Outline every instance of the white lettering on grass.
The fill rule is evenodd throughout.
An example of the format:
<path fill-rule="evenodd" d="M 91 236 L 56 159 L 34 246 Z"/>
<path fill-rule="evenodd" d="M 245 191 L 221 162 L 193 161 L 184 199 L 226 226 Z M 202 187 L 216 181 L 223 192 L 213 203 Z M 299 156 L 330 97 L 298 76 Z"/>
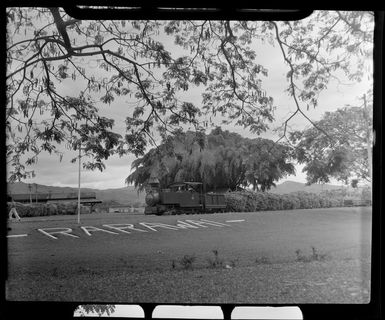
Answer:
<path fill-rule="evenodd" d="M 163 228 L 172 230 L 176 230 L 180 229 L 178 227 L 165 224 L 161 223 L 149 223 L 143 222 L 138 224 L 148 228 L 149 229 L 153 231 L 159 231 L 154 228 Z"/>
<path fill-rule="evenodd" d="M 133 224 L 107 224 L 109 225 L 104 225 L 102 226 L 106 227 L 123 232 L 124 233 L 130 234 L 130 232 L 128 231 L 126 231 L 126 229 L 131 230 L 133 230 L 141 232 L 148 232 L 148 231 L 140 229 L 135 228 Z"/>
<path fill-rule="evenodd" d="M 68 228 L 45 228 L 43 229 L 37 229 L 38 231 L 51 238 L 56 239 L 58 238 L 52 235 L 53 234 L 60 234 L 77 238 L 80 238 L 72 233 L 71 235 L 72 229 Z M 57 231 L 54 231 L 55 230 Z"/>
<path fill-rule="evenodd" d="M 206 222 L 206 223 L 214 225 L 225 226 L 230 226 L 230 225 L 223 223 L 215 221 L 208 220 L 204 219 L 200 219 L 200 221 Z"/>
<path fill-rule="evenodd" d="M 230 223 L 239 222 L 243 222 L 246 220 L 242 219 L 240 220 L 227 220 L 224 222 Z"/>
<path fill-rule="evenodd" d="M 89 236 L 91 236 L 91 233 L 89 232 L 104 232 L 117 235 L 119 234 L 108 230 L 103 229 L 91 226 L 81 226 L 83 227 L 79 227 Z"/>
<path fill-rule="evenodd" d="M 178 220 L 176 225 L 172 225 L 161 223 L 154 223 L 142 222 L 138 224 L 143 226 L 152 231 L 156 232 L 159 231 L 155 228 L 162 228 L 170 230 L 176 230 L 192 228 L 193 229 L 203 228 L 207 228 L 210 226 L 222 227 L 230 225 L 224 223 L 202 219 L 198 220 L 188 220 L 182 221 Z M 58 239 L 55 235 L 59 234 L 76 238 L 80 237 L 72 233 L 72 228 L 45 228 L 43 229 L 36 229 L 41 233 L 53 239 Z M 149 231 L 137 228 L 132 224 L 106 224 L 102 226 L 124 233 L 129 234 L 131 230 L 141 232 L 147 232 Z M 81 226 L 80 228 L 90 237 L 92 232 L 102 232 L 117 235 L 119 235 L 119 233 L 104 229 L 91 226 Z"/>
<path fill-rule="evenodd" d="M 27 234 L 19 234 L 15 235 L 8 235 L 5 237 L 10 238 L 15 238 L 26 237 L 29 235 Z"/>
<path fill-rule="evenodd" d="M 176 226 L 177 227 L 181 229 L 185 229 L 190 228 L 197 229 L 200 227 L 192 225 L 187 223 L 184 221 L 182 221 L 178 220 Z"/>
<path fill-rule="evenodd" d="M 217 227 L 229 226 L 229 225 L 222 223 L 208 220 L 202 219 L 198 220 L 200 221 L 192 220 L 186 220 L 186 222 L 202 227 L 207 228 L 209 226 L 219 226 Z"/>

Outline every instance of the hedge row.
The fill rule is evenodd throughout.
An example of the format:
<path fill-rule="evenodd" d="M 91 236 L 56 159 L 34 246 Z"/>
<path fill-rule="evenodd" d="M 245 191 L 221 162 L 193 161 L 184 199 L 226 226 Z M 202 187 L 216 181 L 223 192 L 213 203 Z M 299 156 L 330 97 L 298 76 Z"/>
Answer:
<path fill-rule="evenodd" d="M 77 214 L 77 203 L 73 202 L 65 203 L 48 203 L 28 204 L 24 204 L 15 202 L 16 209 L 20 217 L 33 217 L 40 216 L 63 215 L 73 215 Z M 81 214 L 89 213 L 90 211 L 89 207 L 81 206 Z M 8 212 L 9 212 L 12 204 L 8 203 Z"/>
<path fill-rule="evenodd" d="M 240 191 L 230 192 L 225 194 L 225 199 L 228 211 L 233 212 L 248 212 L 272 210 L 308 209 L 311 208 L 320 208 L 337 207 L 342 206 L 343 202 L 342 200 L 326 198 L 326 197 L 312 193 L 304 192 L 292 192 L 294 193 L 280 195 L 266 192 L 256 192 L 244 190 L 245 191 Z"/>
<path fill-rule="evenodd" d="M 296 192 L 281 195 L 265 192 L 256 192 L 244 190 L 245 191 L 238 191 L 225 193 L 225 199 L 228 212 L 249 212 L 260 211 L 281 210 L 300 209 L 319 208 L 338 207 L 343 206 L 343 200 L 306 192 Z M 72 215 L 77 214 L 77 202 L 70 202 L 68 203 L 51 203 L 29 204 L 15 203 L 18 213 L 20 217 L 30 217 L 56 215 Z M 81 214 L 90 213 L 90 207 L 81 206 Z M 10 209 L 10 203 L 8 203 L 8 213 Z"/>

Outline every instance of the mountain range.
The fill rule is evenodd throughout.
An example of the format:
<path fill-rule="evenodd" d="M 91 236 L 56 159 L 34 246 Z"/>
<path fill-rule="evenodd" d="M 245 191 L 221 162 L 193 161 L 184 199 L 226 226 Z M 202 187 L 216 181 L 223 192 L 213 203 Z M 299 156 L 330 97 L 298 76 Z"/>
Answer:
<path fill-rule="evenodd" d="M 317 184 L 307 185 L 304 183 L 297 182 L 291 181 L 286 181 L 282 183 L 277 185 L 276 187 L 272 187 L 269 191 L 269 192 L 277 194 L 287 194 L 293 192 L 304 191 L 306 192 L 319 194 L 323 191 L 340 189 L 343 187 L 339 185 L 325 184 Z"/>
<path fill-rule="evenodd" d="M 127 186 L 122 188 L 104 189 L 81 188 L 82 192 L 95 192 L 96 198 L 105 202 L 110 201 L 122 204 L 145 203 L 145 192 L 138 193 L 134 186 Z M 269 192 L 279 194 L 286 194 L 292 192 L 303 191 L 315 193 L 319 193 L 326 190 L 331 190 L 340 189 L 341 186 L 326 184 L 315 184 L 308 186 L 303 183 L 291 181 L 286 181 L 272 188 Z M 32 184 L 32 188 L 31 193 L 34 194 L 37 187 L 37 193 L 76 193 L 78 188 L 66 187 L 49 186 L 38 184 Z M 17 182 L 12 184 L 8 184 L 8 193 L 13 194 L 29 194 L 29 184 L 22 182 Z"/>

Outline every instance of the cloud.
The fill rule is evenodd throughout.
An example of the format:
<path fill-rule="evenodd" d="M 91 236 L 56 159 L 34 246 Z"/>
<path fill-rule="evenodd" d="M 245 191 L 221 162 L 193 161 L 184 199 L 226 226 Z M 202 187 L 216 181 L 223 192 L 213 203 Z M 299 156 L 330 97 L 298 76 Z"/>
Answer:
<path fill-rule="evenodd" d="M 47 185 L 78 187 L 78 162 L 74 163 L 69 162 L 72 157 L 76 157 L 76 152 L 69 152 L 64 155 L 61 162 L 57 156 L 46 154 L 41 154 L 38 161 L 35 165 L 28 167 L 28 170 L 33 170 L 37 173 L 35 178 L 27 179 L 23 182 L 30 183 L 35 183 Z M 81 186 L 89 188 L 99 188 L 103 189 L 108 188 L 118 188 L 126 186 L 125 180 L 131 171 L 131 164 L 135 157 L 131 155 L 122 157 L 117 156 L 113 156 L 109 159 L 105 161 L 106 169 L 101 172 L 97 170 L 92 171 L 81 168 Z"/>

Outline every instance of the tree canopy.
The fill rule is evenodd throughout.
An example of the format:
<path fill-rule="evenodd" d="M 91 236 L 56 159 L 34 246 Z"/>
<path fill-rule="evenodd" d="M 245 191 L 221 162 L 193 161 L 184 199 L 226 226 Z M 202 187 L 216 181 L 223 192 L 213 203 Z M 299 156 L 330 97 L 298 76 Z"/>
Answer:
<path fill-rule="evenodd" d="M 141 191 L 145 188 L 150 178 L 158 178 L 162 187 L 166 187 L 169 183 L 184 181 L 191 181 L 202 182 L 206 191 L 219 190 L 235 190 L 240 187 L 250 186 L 255 190 L 267 191 L 280 179 L 295 172 L 291 157 L 292 153 L 290 147 L 280 144 L 276 144 L 271 140 L 259 138 L 255 139 L 245 138 L 238 134 L 223 130 L 219 127 L 207 135 L 202 134 L 198 136 L 193 132 L 181 132 L 173 137 L 169 137 L 157 148 L 152 149 L 142 157 L 132 163 L 133 172 L 126 181 L 133 184 Z"/>
<path fill-rule="evenodd" d="M 373 123 L 372 100 L 367 101 L 366 95 L 361 106 L 354 106 L 341 108 L 334 112 L 327 112 L 320 121 L 316 122 L 316 126 L 329 133 L 328 136 L 320 135 L 318 130 L 314 127 L 301 131 L 291 132 L 291 140 L 295 146 L 296 156 L 299 162 L 305 164 L 303 171 L 307 173 L 307 181 L 309 184 L 314 183 L 327 183 L 332 178 L 343 181 L 347 184 L 350 180 L 353 185 L 357 185 L 358 180 L 372 183 L 372 178 L 371 174 L 372 158 L 373 132 Z"/>
<path fill-rule="evenodd" d="M 199 132 L 203 130 L 210 116 L 222 115 L 226 122 L 242 126 L 257 135 L 266 131 L 274 118 L 275 105 L 271 96 L 262 87 L 269 71 L 257 61 L 258 49 L 254 41 L 265 42 L 278 45 L 282 53 L 282 59 L 287 65 L 288 92 L 298 108 L 283 124 L 282 138 L 286 138 L 287 123 L 296 115 L 301 115 L 311 121 L 303 111 L 304 106 L 317 105 L 318 95 L 336 75 L 336 71 L 343 70 L 352 81 L 361 79 L 365 69 L 365 62 L 371 55 L 373 12 L 318 11 L 304 22 L 300 21 L 281 22 L 267 21 L 157 21 L 147 20 L 123 21 L 77 20 L 69 16 L 60 8 L 24 8 L 7 8 L 7 106 L 6 110 L 7 162 L 10 167 L 10 180 L 23 179 L 31 175 L 26 166 L 36 162 L 41 152 L 57 153 L 61 157 L 64 151 L 56 146 L 63 143 L 69 151 L 81 147 L 92 157 L 82 165 L 87 168 L 103 170 L 105 160 L 114 154 L 143 156 L 150 148 L 156 146 L 159 137 L 163 140 L 189 125 Z M 114 119 L 101 115 L 100 104 L 114 106 L 122 97 L 126 97 L 126 132 L 122 134 L 114 129 Z M 185 95 L 195 86 L 202 86 L 202 102 L 191 102 Z M 68 91 L 71 82 L 76 82 L 76 90 Z"/>

